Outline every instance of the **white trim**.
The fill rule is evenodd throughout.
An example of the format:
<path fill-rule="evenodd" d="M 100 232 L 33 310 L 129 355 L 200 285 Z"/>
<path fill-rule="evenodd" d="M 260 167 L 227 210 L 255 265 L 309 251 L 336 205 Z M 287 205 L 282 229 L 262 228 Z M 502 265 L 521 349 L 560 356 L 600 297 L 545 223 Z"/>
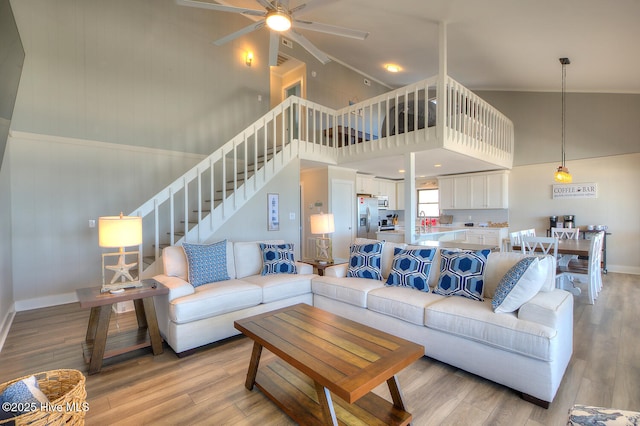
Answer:
<path fill-rule="evenodd" d="M 11 139 L 34 140 L 32 141 L 46 142 L 75 145 L 80 146 L 91 146 L 106 149 L 112 149 L 153 154 L 161 154 L 171 156 L 177 156 L 197 159 L 201 160 L 207 157 L 206 155 L 177 151 L 140 146 L 121 144 L 117 143 L 66 137 L 61 136 L 49 135 L 11 130 L 8 135 Z"/>
<path fill-rule="evenodd" d="M 16 312 L 19 312 L 28 310 L 54 306 L 71 303 L 78 302 L 76 291 L 73 292 L 46 296 L 18 301 L 15 302 L 15 308 Z"/>
<path fill-rule="evenodd" d="M 607 270 L 608 272 L 625 274 L 636 275 L 640 275 L 640 267 L 636 267 L 624 265 L 617 265 L 607 264 Z"/>
<path fill-rule="evenodd" d="M 0 325 L 0 352 L 1 352 L 7 336 L 11 327 L 14 318 L 16 313 L 15 306 L 15 302 L 10 308 L 5 316 L 5 317 Z"/>

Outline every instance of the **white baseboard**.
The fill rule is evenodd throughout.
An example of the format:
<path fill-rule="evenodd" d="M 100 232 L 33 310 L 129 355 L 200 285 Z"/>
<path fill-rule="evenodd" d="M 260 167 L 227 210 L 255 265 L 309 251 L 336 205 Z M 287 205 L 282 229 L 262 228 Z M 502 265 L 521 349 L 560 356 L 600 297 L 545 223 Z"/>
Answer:
<path fill-rule="evenodd" d="M 46 296 L 18 301 L 15 302 L 15 310 L 18 312 L 35 309 L 77 302 L 78 300 L 75 290 L 74 292 L 64 293 L 63 294 Z"/>
<path fill-rule="evenodd" d="M 608 264 L 607 267 L 607 272 L 621 273 L 626 274 L 636 275 L 640 275 L 640 268 L 621 265 L 616 265 Z"/>
<path fill-rule="evenodd" d="M 15 302 L 10 308 L 0 324 L 0 353 L 2 349 L 16 313 L 15 306 Z"/>

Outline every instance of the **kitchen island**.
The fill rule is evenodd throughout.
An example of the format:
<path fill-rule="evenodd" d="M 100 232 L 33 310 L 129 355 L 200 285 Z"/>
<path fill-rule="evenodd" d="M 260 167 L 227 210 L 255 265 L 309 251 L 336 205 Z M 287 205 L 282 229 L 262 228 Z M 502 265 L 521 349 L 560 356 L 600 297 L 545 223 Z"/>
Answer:
<path fill-rule="evenodd" d="M 464 227 L 455 226 L 439 226 L 428 228 L 423 232 L 414 234 L 412 243 L 405 241 L 405 232 L 402 228 L 391 231 L 380 231 L 376 234 L 378 239 L 392 242 L 401 243 L 405 242 L 415 244 L 420 244 L 427 241 L 443 241 L 441 242 L 453 241 L 463 243 L 475 244 L 483 246 L 491 246 L 500 247 L 503 239 L 508 237 L 508 228 L 503 227 L 499 228 L 489 227 Z"/>

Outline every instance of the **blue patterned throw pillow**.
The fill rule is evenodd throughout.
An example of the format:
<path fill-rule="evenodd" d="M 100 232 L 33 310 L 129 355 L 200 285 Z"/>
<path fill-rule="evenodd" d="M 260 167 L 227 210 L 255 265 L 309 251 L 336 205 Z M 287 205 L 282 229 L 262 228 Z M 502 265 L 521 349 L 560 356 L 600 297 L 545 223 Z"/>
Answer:
<path fill-rule="evenodd" d="M 539 258 L 535 256 L 523 258 L 510 268 L 508 272 L 503 276 L 496 289 L 492 303 L 493 310 L 497 313 L 505 313 L 514 312 L 538 293 L 544 283 L 547 270 L 542 266 Z"/>
<path fill-rule="evenodd" d="M 4 404 L 14 405 L 18 408 L 26 408 L 13 411 L 4 410 L 8 415 L 2 419 L 5 419 L 28 412 L 31 407 L 40 407 L 41 404 L 50 402 L 48 398 L 40 389 L 35 375 L 30 377 L 23 379 L 12 384 L 7 387 L 0 396 L 0 402 Z"/>
<path fill-rule="evenodd" d="M 389 286 L 401 286 L 410 287 L 419 290 L 429 292 L 428 279 L 432 263 L 436 250 L 435 248 L 415 249 L 403 249 L 396 247 L 394 251 L 394 257 L 391 271 L 385 283 Z"/>
<path fill-rule="evenodd" d="M 350 250 L 350 256 L 347 277 L 353 277 L 373 279 L 378 280 L 382 280 L 381 271 L 381 255 L 384 242 L 378 242 L 376 243 L 357 245 L 351 245 Z"/>
<path fill-rule="evenodd" d="M 277 274 L 296 274 L 297 270 L 294 258 L 294 244 L 287 243 L 285 244 L 269 244 L 261 243 L 259 244 L 263 254 L 263 264 L 262 275 Z"/>
<path fill-rule="evenodd" d="M 195 287 L 205 284 L 215 282 L 222 281 L 230 279 L 227 272 L 226 249 L 228 241 L 224 240 L 208 245 L 184 243 L 182 244 L 188 263 L 188 274 L 189 282 Z"/>
<path fill-rule="evenodd" d="M 475 251 L 459 251 L 441 250 L 441 266 L 440 270 L 441 274 L 436 287 L 433 292 L 441 295 L 448 296 L 457 295 L 480 301 L 484 300 L 483 298 L 484 282 L 484 272 L 490 249 Z"/>

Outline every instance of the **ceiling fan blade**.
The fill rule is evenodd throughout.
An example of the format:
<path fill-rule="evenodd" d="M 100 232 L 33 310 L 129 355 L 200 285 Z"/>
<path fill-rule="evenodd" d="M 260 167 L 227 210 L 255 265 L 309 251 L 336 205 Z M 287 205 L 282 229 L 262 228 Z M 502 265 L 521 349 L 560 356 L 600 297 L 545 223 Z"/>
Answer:
<path fill-rule="evenodd" d="M 328 55 L 320 50 L 307 39 L 302 35 L 298 33 L 293 30 L 289 30 L 287 34 L 292 39 L 299 44 L 323 64 L 330 62 Z"/>
<path fill-rule="evenodd" d="M 293 27 L 303 29 L 319 32 L 361 40 L 366 39 L 369 33 L 364 31 L 352 29 L 326 24 L 306 21 L 299 20 L 295 20 L 291 23 Z"/>
<path fill-rule="evenodd" d="M 263 10 L 259 10 L 229 6 L 213 3 L 204 2 L 192 0 L 176 0 L 176 3 L 179 5 L 212 10 L 225 12 L 238 13 L 246 15 L 259 16 L 265 16 L 266 12 Z"/>
<path fill-rule="evenodd" d="M 266 0 L 254 0 L 257 2 L 262 6 L 269 10 L 273 10 L 274 8 L 273 4 L 270 1 Z"/>
<path fill-rule="evenodd" d="M 277 66 L 280 37 L 279 33 L 275 31 L 270 31 L 269 59 L 269 66 Z"/>
<path fill-rule="evenodd" d="M 338 0 L 311 0 L 307 2 L 290 9 L 290 14 L 299 14 L 301 15 L 309 12 L 319 7 L 322 7 L 335 2 Z"/>
<path fill-rule="evenodd" d="M 237 31 L 217 40 L 213 42 L 215 45 L 220 46 L 243 35 L 262 28 L 265 26 L 265 19 L 258 21 L 247 26 Z"/>

